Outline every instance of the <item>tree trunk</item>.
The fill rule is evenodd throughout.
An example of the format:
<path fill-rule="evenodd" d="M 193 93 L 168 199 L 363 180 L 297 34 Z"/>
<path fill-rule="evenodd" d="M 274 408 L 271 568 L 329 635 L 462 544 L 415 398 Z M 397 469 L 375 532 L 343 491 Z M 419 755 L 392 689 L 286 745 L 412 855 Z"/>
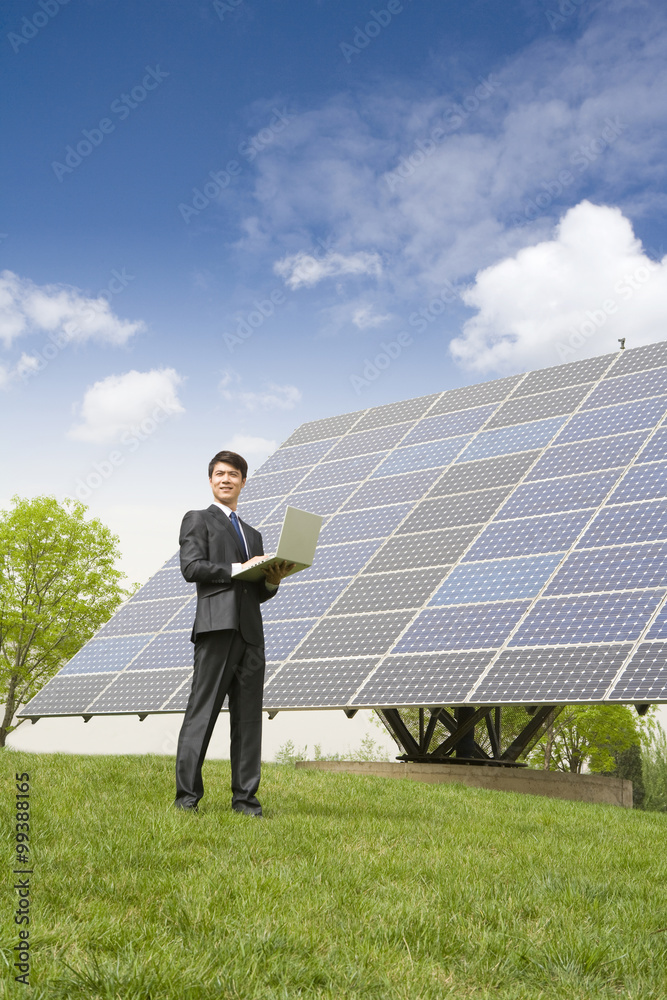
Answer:
<path fill-rule="evenodd" d="M 11 723 L 17 707 L 15 697 L 15 692 L 19 679 L 19 675 L 15 674 L 11 676 L 8 689 L 4 715 L 0 729 L 0 747 L 6 746 L 6 738 L 10 730 Z"/>
<path fill-rule="evenodd" d="M 550 770 L 550 765 L 554 739 L 554 724 L 552 721 L 547 728 L 547 736 L 545 746 L 544 762 L 543 769 L 546 771 Z"/>

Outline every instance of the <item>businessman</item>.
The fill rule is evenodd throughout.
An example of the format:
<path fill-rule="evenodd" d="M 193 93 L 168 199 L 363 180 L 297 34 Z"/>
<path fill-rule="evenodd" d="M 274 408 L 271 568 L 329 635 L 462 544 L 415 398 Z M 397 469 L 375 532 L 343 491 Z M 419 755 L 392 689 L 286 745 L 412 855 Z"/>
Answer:
<path fill-rule="evenodd" d="M 263 813 L 256 795 L 260 780 L 262 700 L 264 673 L 264 642 L 260 603 L 274 597 L 281 580 L 294 566 L 283 561 L 263 569 L 264 579 L 256 582 L 231 578 L 233 572 L 262 560 L 263 551 L 261 534 L 236 516 L 236 506 L 247 477 L 247 462 L 232 451 L 220 451 L 209 463 L 209 479 L 214 501 L 206 510 L 190 511 L 183 518 L 179 540 L 181 571 L 187 581 L 197 583 L 197 605 L 191 640 L 194 644 L 194 669 L 192 685 L 178 741 L 176 768 L 176 808 L 195 811 L 203 795 L 202 764 L 226 694 L 229 698 L 232 807 L 235 811 L 258 817 Z"/>

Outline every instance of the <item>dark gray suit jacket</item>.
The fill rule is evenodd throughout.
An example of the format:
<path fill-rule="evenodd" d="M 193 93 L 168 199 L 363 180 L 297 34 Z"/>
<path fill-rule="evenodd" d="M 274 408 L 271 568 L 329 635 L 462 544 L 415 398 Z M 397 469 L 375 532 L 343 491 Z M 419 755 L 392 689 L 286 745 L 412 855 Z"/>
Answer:
<path fill-rule="evenodd" d="M 273 596 L 278 591 L 267 589 L 264 581 L 254 582 L 231 579 L 231 564 L 245 561 L 240 541 L 228 516 L 213 503 L 208 509 L 187 512 L 183 519 L 179 538 L 181 571 L 186 581 L 197 583 L 197 607 L 191 642 L 202 632 L 223 629 L 237 629 L 247 643 L 263 646 L 264 640 L 260 604 Z M 262 536 L 258 531 L 241 521 L 250 557 L 263 554 Z"/>

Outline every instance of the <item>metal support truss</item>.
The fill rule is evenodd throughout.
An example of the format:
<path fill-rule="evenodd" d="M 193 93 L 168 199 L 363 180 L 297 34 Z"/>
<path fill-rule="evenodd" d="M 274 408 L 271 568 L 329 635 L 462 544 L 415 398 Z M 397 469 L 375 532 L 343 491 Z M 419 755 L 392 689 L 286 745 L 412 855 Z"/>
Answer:
<path fill-rule="evenodd" d="M 562 706 L 532 706 L 526 710 L 532 716 L 519 734 L 503 750 L 502 743 L 502 710 L 500 706 L 483 706 L 476 709 L 470 705 L 454 709 L 454 715 L 445 707 L 418 708 L 418 726 L 409 727 L 398 708 L 377 710 L 380 717 L 395 740 L 404 751 L 397 759 L 405 761 L 425 763 L 462 763 L 493 766 L 521 767 L 526 765 L 517 761 L 520 756 L 530 751 L 542 734 L 560 712 Z M 485 724 L 491 751 L 485 750 L 475 739 L 475 726 Z M 449 735 L 435 746 L 430 748 L 439 722 Z"/>

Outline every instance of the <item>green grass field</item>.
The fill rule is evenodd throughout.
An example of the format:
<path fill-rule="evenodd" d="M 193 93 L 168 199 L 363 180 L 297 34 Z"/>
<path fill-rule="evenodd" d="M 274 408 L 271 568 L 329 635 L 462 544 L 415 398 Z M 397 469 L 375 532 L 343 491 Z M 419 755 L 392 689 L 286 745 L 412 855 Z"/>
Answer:
<path fill-rule="evenodd" d="M 438 998 L 667 998 L 667 815 L 442 785 L 301 771 L 286 765 L 265 765 L 261 793 L 267 821 L 235 815 L 229 809 L 229 765 L 212 760 L 204 768 L 207 791 L 199 817 L 173 811 L 173 759 L 157 757 L 81 757 L 4 752 L 2 815 L 7 845 L 2 912 L 3 997 L 144 1000 L 331 998 L 391 998 L 410 1000 Z M 12 950 L 17 941 L 13 884 L 14 771 L 30 773 L 32 825 L 31 986 L 13 983 Z"/>

